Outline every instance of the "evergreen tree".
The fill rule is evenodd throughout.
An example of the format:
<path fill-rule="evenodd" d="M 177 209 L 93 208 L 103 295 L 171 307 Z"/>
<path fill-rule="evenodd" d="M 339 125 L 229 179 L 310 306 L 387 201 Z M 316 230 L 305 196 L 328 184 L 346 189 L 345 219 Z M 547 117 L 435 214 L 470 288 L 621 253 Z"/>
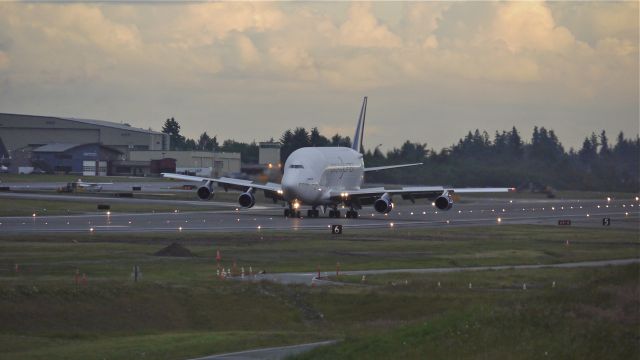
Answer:
<path fill-rule="evenodd" d="M 282 164 L 284 164 L 289 155 L 294 151 L 293 146 L 293 132 L 289 129 L 283 133 L 283 134 L 280 139 L 281 145 L 282 143 L 280 154 L 280 160 Z"/>
<path fill-rule="evenodd" d="M 600 136 L 600 146 L 601 144 L 600 152 L 600 156 L 603 157 L 608 157 L 611 153 L 608 143 L 608 138 L 607 138 L 605 130 L 602 130 Z"/>
<path fill-rule="evenodd" d="M 590 166 L 597 156 L 597 137 L 594 142 L 594 135 L 590 138 L 585 136 L 582 147 L 579 151 L 578 155 L 583 164 Z"/>
<path fill-rule="evenodd" d="M 209 151 L 213 150 L 212 147 L 212 140 L 209 136 L 205 130 L 200 136 L 197 143 L 197 149 L 200 150 L 205 151 Z"/>
<path fill-rule="evenodd" d="M 310 132 L 309 137 L 310 141 L 310 145 L 316 147 L 321 147 L 328 146 L 330 143 L 329 139 L 321 135 L 317 127 L 313 127 Z"/>
<path fill-rule="evenodd" d="M 180 125 L 173 117 L 166 119 L 166 120 L 162 128 L 162 132 L 170 135 L 170 150 L 179 150 L 183 149 L 185 141 L 185 137 L 180 134 Z"/>
<path fill-rule="evenodd" d="M 293 132 L 292 143 L 293 141 L 293 147 L 294 151 L 301 148 L 310 146 L 310 139 L 309 134 L 305 128 L 303 127 L 297 127 Z"/>
<path fill-rule="evenodd" d="M 186 139 L 181 149 L 177 149 L 179 150 L 190 151 L 197 150 L 197 144 L 195 140 L 191 139 Z"/>
<path fill-rule="evenodd" d="M 521 138 L 517 130 L 514 125 L 511 132 L 508 135 L 508 141 L 507 141 L 510 152 L 515 158 L 521 158 L 524 152 L 523 149 L 523 143 Z"/>

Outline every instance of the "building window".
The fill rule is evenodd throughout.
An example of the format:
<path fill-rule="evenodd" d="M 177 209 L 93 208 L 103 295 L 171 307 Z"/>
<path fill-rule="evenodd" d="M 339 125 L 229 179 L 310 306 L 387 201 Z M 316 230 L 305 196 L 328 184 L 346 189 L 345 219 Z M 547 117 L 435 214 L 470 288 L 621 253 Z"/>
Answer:
<path fill-rule="evenodd" d="M 121 136 L 126 137 L 130 136 L 131 134 L 127 132 L 128 133 L 121 133 Z"/>
<path fill-rule="evenodd" d="M 217 169 L 222 169 L 224 166 L 224 161 L 214 161 L 214 168 Z"/>
<path fill-rule="evenodd" d="M 62 154 L 56 154 L 55 157 L 57 159 L 72 159 L 72 155 L 68 154 L 60 153 Z"/>
<path fill-rule="evenodd" d="M 45 122 L 47 123 L 45 124 L 50 125 L 55 125 L 55 121 L 51 120 L 49 120 Z"/>

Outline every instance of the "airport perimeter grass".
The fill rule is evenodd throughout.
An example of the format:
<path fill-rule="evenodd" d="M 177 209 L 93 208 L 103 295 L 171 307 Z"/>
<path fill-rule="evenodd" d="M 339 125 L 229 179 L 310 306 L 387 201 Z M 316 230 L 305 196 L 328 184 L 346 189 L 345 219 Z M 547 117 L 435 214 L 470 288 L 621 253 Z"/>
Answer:
<path fill-rule="evenodd" d="M 0 238 L 0 359 L 117 359 L 140 358 L 178 359 L 257 347 L 289 344 L 328 339 L 344 339 L 343 343 L 314 351 L 302 358 L 424 358 L 424 353 L 434 358 L 539 358 L 547 355 L 553 358 L 637 358 L 640 332 L 638 283 L 639 265 L 590 269 L 559 269 L 490 271 L 467 273 L 410 275 L 402 274 L 369 276 L 365 285 L 321 288 L 217 280 L 215 276 L 215 253 L 219 248 L 226 268 L 236 260 L 238 267 L 279 271 L 315 271 L 318 264 L 323 271 L 333 272 L 338 261 L 342 269 L 403 268 L 559 262 L 639 257 L 638 230 L 566 228 L 539 226 L 496 226 L 440 229 L 356 231 L 336 237 L 320 232 L 264 232 L 249 234 L 124 234 L 28 235 Z M 151 254 L 175 240 L 195 253 L 194 258 L 158 258 Z M 73 275 L 77 269 L 88 276 L 87 285 L 74 286 Z M 134 264 L 141 265 L 142 281 L 136 284 L 130 278 Z"/>

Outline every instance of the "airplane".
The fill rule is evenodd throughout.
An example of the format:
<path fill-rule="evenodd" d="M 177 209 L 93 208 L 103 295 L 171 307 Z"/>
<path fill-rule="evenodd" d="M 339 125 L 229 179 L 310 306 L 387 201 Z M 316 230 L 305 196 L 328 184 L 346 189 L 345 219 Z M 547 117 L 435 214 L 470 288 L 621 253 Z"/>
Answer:
<path fill-rule="evenodd" d="M 321 207 L 324 214 L 329 207 L 328 217 L 341 218 L 340 206 L 347 207 L 346 218 L 358 218 L 358 212 L 364 205 L 372 205 L 377 212 L 384 214 L 390 213 L 394 209 L 393 197 L 397 196 L 415 203 L 415 199 L 429 199 L 439 210 L 450 210 L 453 205 L 453 194 L 470 193 L 506 192 L 514 191 L 514 188 L 458 188 L 439 186 L 377 187 L 362 187 L 365 172 L 423 165 L 418 163 L 373 167 L 368 168 L 363 165 L 362 143 L 366 115 L 367 97 L 364 97 L 355 133 L 352 147 L 307 147 L 296 150 L 286 159 L 281 184 L 271 182 L 263 183 L 226 177 L 209 178 L 169 173 L 161 173 L 164 177 L 180 180 L 200 182 L 203 184 L 197 189 L 197 196 L 202 200 L 211 200 L 214 196 L 214 183 L 226 190 L 233 189 L 242 191 L 238 199 L 239 206 L 249 209 L 255 205 L 255 191 L 263 191 L 266 198 L 272 199 L 274 203 L 285 201 L 284 217 L 301 217 L 300 206 L 310 206 L 306 217 L 313 218 L 319 217 Z"/>
<path fill-rule="evenodd" d="M 79 179 L 75 182 L 69 184 L 72 189 L 76 189 L 80 188 L 88 191 L 97 192 L 101 191 L 103 185 L 111 185 L 114 183 L 93 183 L 85 182 L 81 179 Z"/>

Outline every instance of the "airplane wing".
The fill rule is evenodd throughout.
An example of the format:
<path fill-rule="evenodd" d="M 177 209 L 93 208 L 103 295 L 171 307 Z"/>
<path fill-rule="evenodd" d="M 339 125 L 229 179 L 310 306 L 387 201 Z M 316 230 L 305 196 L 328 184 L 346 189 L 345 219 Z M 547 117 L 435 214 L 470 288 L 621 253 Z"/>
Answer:
<path fill-rule="evenodd" d="M 366 172 L 371 171 L 376 171 L 389 169 L 407 167 L 414 166 L 423 165 L 423 163 L 413 163 L 409 164 L 402 164 L 398 165 L 382 166 L 378 167 L 364 168 L 365 173 Z"/>
<path fill-rule="evenodd" d="M 226 191 L 229 189 L 233 189 L 242 191 L 246 191 L 250 188 L 261 190 L 265 192 L 265 197 L 273 199 L 275 201 L 282 200 L 282 192 L 280 184 L 270 182 L 264 183 L 255 182 L 250 180 L 237 179 L 224 177 L 217 178 L 210 178 L 186 175 L 170 173 L 162 173 L 163 177 L 181 180 L 199 182 L 212 182 L 217 183 L 219 187 L 223 187 Z"/>
<path fill-rule="evenodd" d="M 495 193 L 510 192 L 516 190 L 513 188 L 460 188 L 437 186 L 410 186 L 408 187 L 382 187 L 366 188 L 349 191 L 332 191 L 330 195 L 331 200 L 335 201 L 354 202 L 360 205 L 368 205 L 372 204 L 381 196 L 386 193 L 392 196 L 401 196 L 403 200 L 428 199 L 432 200 L 435 199 L 447 191 L 451 194 L 460 193 Z"/>

